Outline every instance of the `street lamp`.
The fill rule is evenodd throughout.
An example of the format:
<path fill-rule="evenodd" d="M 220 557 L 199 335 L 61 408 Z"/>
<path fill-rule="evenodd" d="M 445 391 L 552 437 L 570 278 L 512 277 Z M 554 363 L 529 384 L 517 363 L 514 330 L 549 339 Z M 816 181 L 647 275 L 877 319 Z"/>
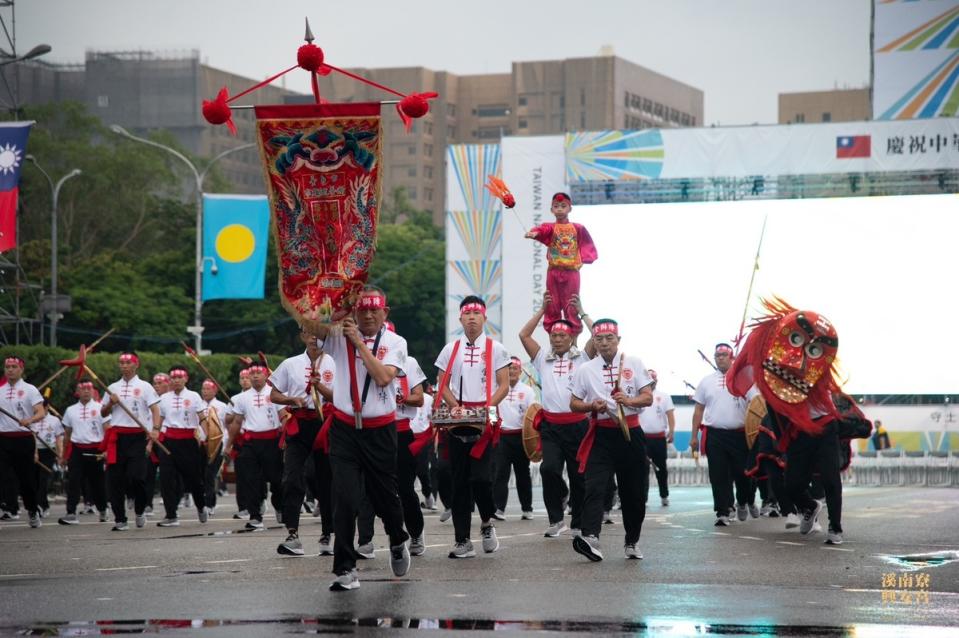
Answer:
<path fill-rule="evenodd" d="M 81 169 L 73 169 L 54 183 L 51 177 L 39 164 L 33 155 L 27 155 L 26 159 L 32 162 L 47 180 L 52 192 L 51 227 L 51 295 L 54 306 L 50 315 L 51 327 L 50 347 L 57 347 L 57 327 L 60 316 L 58 294 L 58 202 L 60 189 L 66 181 L 81 174 Z"/>
<path fill-rule="evenodd" d="M 194 335 L 195 341 L 194 348 L 199 354 L 202 350 L 202 334 L 204 329 L 202 323 L 202 275 L 205 261 L 202 254 L 203 182 L 209 171 L 216 162 L 230 154 L 251 148 L 255 145 L 250 143 L 226 150 L 213 157 L 202 171 L 198 170 L 191 160 L 175 149 L 152 140 L 136 136 L 118 124 L 114 124 L 109 127 L 112 132 L 131 140 L 166 151 L 176 157 L 188 166 L 195 180 L 196 214 L 196 253 L 194 311 L 194 326 L 187 326 L 187 332 Z"/>
<path fill-rule="evenodd" d="M 48 53 L 52 50 L 51 46 L 46 44 L 39 44 L 34 47 L 24 55 L 18 56 L 10 56 L 0 62 L 0 67 L 39 57 Z"/>

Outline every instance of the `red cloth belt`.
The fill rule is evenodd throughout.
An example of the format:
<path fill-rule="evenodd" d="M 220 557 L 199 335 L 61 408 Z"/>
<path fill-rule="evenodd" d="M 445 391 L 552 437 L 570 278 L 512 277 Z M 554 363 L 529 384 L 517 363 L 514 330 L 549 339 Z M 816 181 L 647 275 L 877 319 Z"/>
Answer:
<path fill-rule="evenodd" d="M 247 430 L 243 432 L 245 439 L 250 440 L 263 440 L 278 439 L 281 433 L 280 429 L 271 429 L 273 430 L 261 431 L 251 431 Z"/>
<path fill-rule="evenodd" d="M 175 428 L 171 427 L 161 433 L 160 438 L 161 442 L 166 439 L 175 440 L 179 440 L 194 439 L 196 435 L 196 428 Z"/>
<path fill-rule="evenodd" d="M 662 432 L 650 433 L 644 431 L 644 436 L 648 439 L 666 439 L 666 432 Z"/>
<path fill-rule="evenodd" d="M 500 428 L 500 435 L 518 435 L 523 433 L 523 428 L 515 429 L 506 429 Z"/>
<path fill-rule="evenodd" d="M 288 412 L 298 419 L 313 420 L 319 418 L 319 411 L 312 408 L 301 407 L 301 408 L 288 409 Z"/>
<path fill-rule="evenodd" d="M 79 443 L 71 441 L 71 446 L 84 450 L 101 450 L 102 442 L 90 443 Z"/>
<path fill-rule="evenodd" d="M 232 442 L 233 444 L 230 451 L 229 455 L 231 459 L 235 461 L 238 458 L 240 447 L 241 449 L 246 438 L 241 430 L 234 438 Z"/>
<path fill-rule="evenodd" d="M 402 432 L 411 431 L 410 419 L 396 419 L 396 428 L 397 432 Z"/>
<path fill-rule="evenodd" d="M 550 412 L 545 410 L 540 410 L 541 419 L 547 421 L 551 424 L 560 425 L 564 425 L 578 423 L 582 421 L 586 418 L 586 415 L 582 413 L 568 412 Z"/>
<path fill-rule="evenodd" d="M 619 422 L 613 419 L 607 419 L 591 419 L 588 429 L 577 452 L 576 458 L 579 463 L 578 471 L 583 474 L 586 468 L 589 456 L 595 440 L 596 432 L 596 428 L 606 428 L 611 429 L 620 427 Z M 626 423 L 629 429 L 639 428 L 639 416 L 636 414 L 626 416 Z"/>
<path fill-rule="evenodd" d="M 91 443 L 76 443 L 71 441 L 66 444 L 64 454 L 64 458 L 69 460 L 72 456 L 74 448 L 81 450 L 100 452 L 104 451 L 103 442 Z"/>
<path fill-rule="evenodd" d="M 117 440 L 120 435 L 127 436 L 138 434 L 144 434 L 145 432 L 142 428 L 133 426 L 112 426 L 106 429 L 104 441 L 104 448 L 106 452 L 106 459 L 108 466 L 117 463 Z"/>
<path fill-rule="evenodd" d="M 348 414 L 334 407 L 327 412 L 327 416 L 313 445 L 313 450 L 321 450 L 327 453 L 329 452 L 329 431 L 332 425 L 334 418 L 349 427 L 355 428 L 354 421 L 354 415 Z M 384 427 L 396 422 L 395 411 L 388 414 L 375 417 L 362 417 L 363 429 L 376 428 Z"/>
<path fill-rule="evenodd" d="M 19 438 L 32 437 L 33 435 L 32 431 L 12 431 L 6 432 L 0 432 L 0 437 L 7 438 Z"/>

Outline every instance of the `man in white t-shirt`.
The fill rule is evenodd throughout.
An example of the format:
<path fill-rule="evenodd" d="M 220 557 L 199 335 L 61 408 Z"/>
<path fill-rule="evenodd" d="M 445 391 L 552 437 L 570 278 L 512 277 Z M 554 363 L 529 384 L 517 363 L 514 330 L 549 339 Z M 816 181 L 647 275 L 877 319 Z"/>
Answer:
<path fill-rule="evenodd" d="M 284 555 L 303 556 L 304 551 L 298 535 L 301 511 L 306 493 L 306 476 L 305 467 L 309 458 L 313 459 L 315 471 L 314 491 L 318 499 L 321 515 L 322 529 L 320 542 L 320 555 L 332 555 L 330 541 L 333 530 L 332 509 L 332 485 L 327 454 L 315 446 L 323 421 L 321 416 L 324 403 L 331 401 L 335 366 L 333 359 L 318 347 L 315 335 L 301 326 L 299 337 L 305 348 L 304 352 L 284 360 L 271 375 L 269 381 L 273 388 L 270 398 L 276 403 L 286 406 L 293 417 L 286 425 L 286 446 L 284 452 L 283 492 L 284 496 L 283 518 L 288 534 L 286 540 L 277 547 L 277 552 Z"/>
<path fill-rule="evenodd" d="M 223 462 L 223 456 L 222 451 L 228 441 L 228 432 L 224 425 L 224 419 L 228 406 L 216 397 L 219 387 L 213 379 L 204 379 L 201 385 L 200 395 L 206 414 L 208 434 L 210 421 L 214 411 L 222 432 L 222 438 L 219 443 L 217 451 L 211 460 L 206 452 L 205 445 L 206 439 L 201 449 L 205 460 L 204 471 L 204 486 L 205 498 L 208 514 L 212 516 L 217 502 L 220 472 Z"/>
<path fill-rule="evenodd" d="M 578 467 L 576 455 L 587 430 L 588 422 L 586 415 L 570 411 L 570 382 L 575 369 L 587 362 L 594 354 L 592 340 L 586 343 L 582 351 L 575 346 L 575 329 L 571 323 L 560 318 L 549 326 L 549 348 L 542 348 L 532 336 L 551 300 L 547 291 L 541 307 L 520 331 L 520 340 L 540 378 L 543 409 L 540 413 L 539 433 L 541 438 L 542 456 L 540 471 L 543 487 L 543 497 L 549 521 L 544 537 L 555 538 L 567 529 L 564 519 L 567 501 L 572 510 L 570 524 L 575 534 L 580 530 L 584 490 L 584 478 Z M 572 300 L 582 322 L 591 330 L 593 322 L 583 310 L 578 294 Z M 569 487 L 563 477 L 564 466 L 569 478 Z"/>
<path fill-rule="evenodd" d="M 75 388 L 78 402 L 68 407 L 64 413 L 63 422 L 65 429 L 65 460 L 68 471 L 66 513 L 58 522 L 64 525 L 74 525 L 79 523 L 76 510 L 85 483 L 90 486 L 92 500 L 100 514 L 100 522 L 106 522 L 106 481 L 102 459 L 98 456 L 101 451 L 104 435 L 104 418 L 100 412 L 102 405 L 93 399 L 93 384 L 89 381 L 80 381 Z"/>
<path fill-rule="evenodd" d="M 119 354 L 118 363 L 122 378 L 110 385 L 102 403 L 101 415 L 110 419 L 105 433 L 108 470 L 107 474 L 111 505 L 115 519 L 114 531 L 125 531 L 129 529 L 127 521 L 126 502 L 127 497 L 133 497 L 136 527 L 141 528 L 146 524 L 145 511 L 148 501 L 145 486 L 148 463 L 148 440 L 151 444 L 159 437 L 159 398 L 152 385 L 138 377 L 139 359 L 135 352 L 127 351 Z M 121 403 L 135 416 L 135 420 L 121 408 Z M 148 435 L 143 428 L 153 428 Z"/>
<path fill-rule="evenodd" d="M 244 443 L 242 432 L 238 433 L 235 439 L 232 433 L 232 423 L 238 418 L 233 410 L 240 395 L 252 387 L 248 367 L 238 371 L 238 383 L 242 391 L 231 397 L 223 416 L 223 424 L 225 429 L 224 452 L 224 457 L 229 458 L 233 466 L 236 483 L 236 499 L 238 511 L 233 515 L 233 519 L 238 520 L 249 518 L 249 511 L 246 506 L 250 498 L 259 498 L 258 494 L 265 493 L 265 485 L 261 484 L 255 494 L 248 497 L 245 492 L 245 486 L 248 481 L 245 479 L 243 464 L 237 462 Z"/>
<path fill-rule="evenodd" d="M 746 443 L 744 425 L 747 399 L 733 396 L 727 389 L 725 375 L 733 360 L 733 349 L 729 344 L 720 343 L 715 346 L 714 357 L 716 370 L 698 384 L 693 398 L 696 403 L 692 419 L 691 450 L 700 449 L 708 458 L 708 470 L 716 517 L 715 526 L 728 526 L 731 522 L 730 513 L 735 507 L 739 521 L 745 521 L 749 510 L 755 510 L 754 518 L 758 518 L 758 509 L 753 502 L 754 497 L 751 479 L 744 474 L 748 450 Z M 699 432 L 702 428 L 704 441 L 699 445 Z M 734 484 L 736 489 L 735 502 L 732 494 Z"/>
<path fill-rule="evenodd" d="M 644 519 L 648 487 L 648 464 L 645 438 L 639 424 L 639 411 L 652 403 L 652 381 L 639 357 L 625 355 L 619 351 L 620 338 L 617 323 L 610 319 L 600 319 L 593 323 L 592 336 L 598 356 L 575 370 L 570 386 L 571 390 L 570 410 L 581 413 L 591 413 L 590 425 L 577 456 L 580 471 L 585 475 L 585 494 L 581 536 L 573 537 L 573 549 L 593 561 L 602 561 L 603 555 L 599 542 L 607 486 L 612 475 L 616 476 L 625 531 L 624 550 L 626 559 L 642 559 L 642 553 L 637 547 Z"/>
<path fill-rule="evenodd" d="M 333 570 L 336 577 L 330 585 L 330 591 L 356 590 L 360 585 L 356 570 L 357 555 L 354 538 L 363 485 L 376 513 L 383 521 L 389 538 L 392 570 L 395 576 L 404 576 L 410 568 L 409 537 L 404 528 L 403 509 L 398 492 L 397 474 L 396 394 L 392 384 L 398 372 L 403 369 L 407 356 L 407 340 L 385 328 L 388 307 L 385 293 L 374 286 L 366 286 L 355 306 L 353 316 L 342 320 L 342 334 L 332 335 L 329 324 L 315 322 L 307 327 L 321 340 L 324 351 L 333 357 L 336 368 L 332 405 L 320 436 L 321 444 L 328 444 L 333 478 L 335 536 Z"/>
<path fill-rule="evenodd" d="M 655 370 L 649 369 L 648 373 L 653 381 L 653 403 L 648 407 L 642 408 L 640 412 L 640 424 L 646 438 L 647 450 L 648 455 L 654 467 L 654 472 L 657 480 L 662 506 L 669 506 L 669 499 L 667 457 L 667 446 L 674 441 L 675 424 L 674 407 L 671 396 L 667 393 L 657 389 L 658 376 Z"/>
<path fill-rule="evenodd" d="M 460 322 L 465 333 L 462 337 L 446 345 L 435 362 L 441 380 L 437 402 L 445 402 L 454 416 L 460 416 L 463 407 L 482 408 L 497 408 L 509 390 L 508 369 L 510 360 L 502 344 L 488 337 L 484 331 L 486 320 L 486 304 L 479 296 L 469 295 L 460 302 Z M 455 543 L 449 558 L 467 558 L 476 556 L 470 537 L 472 511 L 474 503 L 480 514 L 483 550 L 487 553 L 495 552 L 500 546 L 491 520 L 495 511 L 492 493 L 491 471 L 492 445 L 496 444 L 499 424 L 488 419 L 481 435 L 448 432 L 447 438 L 453 484 L 452 516 L 455 530 Z"/>
<path fill-rule="evenodd" d="M 502 421 L 500 443 L 495 449 L 493 492 L 495 509 L 494 518 L 505 521 L 505 510 L 508 500 L 508 489 L 511 470 L 516 478 L 516 489 L 522 511 L 521 520 L 533 520 L 532 499 L 532 484 L 530 470 L 530 462 L 523 446 L 523 425 L 525 414 L 530 405 L 535 402 L 535 395 L 532 388 L 520 380 L 522 372 L 522 361 L 516 357 L 511 357 L 511 364 L 509 368 L 509 381 L 510 387 L 506 396 L 499 405 L 499 413 Z"/>
<path fill-rule="evenodd" d="M 44 418 L 31 426 L 37 437 L 41 442 L 38 451 L 38 461 L 48 468 L 53 468 L 58 463 L 62 463 L 64 429 L 60 418 L 52 413 L 48 400 L 44 399 L 43 403 L 45 414 Z M 50 508 L 48 491 L 51 474 L 37 466 L 37 500 L 41 515 L 44 519 L 49 513 Z"/>
<path fill-rule="evenodd" d="M 43 420 L 45 413 L 43 406 L 43 399 L 36 387 L 23 380 L 25 364 L 22 358 L 15 356 L 5 358 L 4 366 L 6 382 L 0 389 L 0 405 L 4 411 L 17 417 L 17 421 L 4 414 L 0 414 L 0 467 L 11 468 L 17 479 L 21 497 L 28 513 L 31 528 L 41 527 L 41 520 L 39 506 L 37 502 L 37 486 L 36 465 L 38 446 L 30 426 Z M 16 505 L 16 495 L 11 495 L 14 501 L 12 505 Z"/>
<path fill-rule="evenodd" d="M 160 527 L 179 527 L 178 511 L 181 494 L 181 483 L 186 492 L 192 494 L 200 523 L 206 523 L 208 519 L 203 478 L 204 457 L 197 439 L 198 429 L 206 435 L 205 408 L 204 403 L 199 394 L 185 387 L 190 375 L 185 367 L 175 366 L 169 370 L 171 390 L 160 397 L 160 439 L 171 453 L 156 450 L 160 465 L 161 495 L 165 511 L 165 518 L 156 524 Z"/>

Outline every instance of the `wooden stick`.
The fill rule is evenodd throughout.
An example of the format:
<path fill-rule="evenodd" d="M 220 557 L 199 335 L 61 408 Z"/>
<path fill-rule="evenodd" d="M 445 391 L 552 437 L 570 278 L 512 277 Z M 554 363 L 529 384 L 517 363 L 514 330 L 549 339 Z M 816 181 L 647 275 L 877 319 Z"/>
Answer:
<path fill-rule="evenodd" d="M 55 380 L 71 366 L 62 366 L 59 370 L 38 386 L 37 389 L 42 392 L 43 389 Z M 110 330 L 102 335 L 88 347 L 86 351 L 89 352 L 93 351 L 97 345 L 114 332 L 116 331 L 116 328 L 111 328 Z"/>
<path fill-rule="evenodd" d="M 627 424 L 623 404 L 617 403 L 618 411 L 618 420 L 626 442 L 631 440 L 629 429 Z M 621 352 L 616 382 L 614 386 L 614 391 L 620 391 L 620 384 L 622 373 L 625 354 Z"/>
<path fill-rule="evenodd" d="M 218 391 L 220 392 L 229 404 L 233 404 L 231 398 L 220 383 L 201 361 L 197 353 L 183 341 L 179 341 L 185 351 L 201 369 L 207 377 L 217 384 Z"/>
<path fill-rule="evenodd" d="M 56 455 L 58 453 L 52 448 L 30 428 L 21 424 L 20 419 L 10 412 L 3 408 L 0 408 L 0 413 L 13 421 L 17 426 L 23 430 L 31 433 L 36 441 L 40 442 L 45 447 Z"/>
<path fill-rule="evenodd" d="M 149 438 L 151 430 L 144 425 L 120 399 L 117 404 L 134 422 L 144 430 L 145 433 Z M 112 394 L 107 385 L 84 363 L 83 366 L 84 370 L 103 390 L 108 395 Z M 169 455 L 170 451 L 158 439 L 153 443 L 165 453 Z"/>

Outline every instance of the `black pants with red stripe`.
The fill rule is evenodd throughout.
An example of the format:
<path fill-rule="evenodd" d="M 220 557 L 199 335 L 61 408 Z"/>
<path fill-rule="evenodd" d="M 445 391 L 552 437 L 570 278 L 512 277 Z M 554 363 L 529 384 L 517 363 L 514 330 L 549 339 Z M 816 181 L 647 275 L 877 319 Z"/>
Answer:
<path fill-rule="evenodd" d="M 706 436 L 706 452 L 708 463 L 709 479 L 712 491 L 715 513 L 719 516 L 728 516 L 735 503 L 743 506 L 754 501 L 755 487 L 752 480 L 744 474 L 748 450 L 744 432 L 740 430 L 727 430 L 709 427 Z M 734 484 L 736 493 L 734 502 L 733 490 Z"/>
<path fill-rule="evenodd" d="M 0 477 L 10 472 L 15 476 L 19 486 L 19 494 L 27 511 L 32 515 L 38 511 L 36 469 L 34 458 L 36 442 L 32 436 L 20 437 L 6 437 L 0 436 Z M 4 496 L 11 501 L 6 503 L 7 508 L 12 512 L 16 512 L 18 507 L 15 493 Z"/>
<path fill-rule="evenodd" d="M 347 423 L 334 418 L 329 434 L 330 452 L 329 456 L 333 477 L 334 511 L 334 550 L 333 573 L 340 575 L 355 569 L 357 557 L 354 541 L 356 522 L 364 489 L 370 500 L 375 514 L 383 520 L 392 547 L 408 540 L 409 536 L 404 529 L 403 509 L 397 488 L 397 437 L 394 423 L 381 427 L 356 429 L 353 423 Z"/>
<path fill-rule="evenodd" d="M 99 452 L 93 449 L 86 450 L 73 446 L 70 458 L 68 460 L 68 477 L 66 510 L 67 514 L 76 514 L 76 509 L 81 497 L 84 481 L 89 483 L 92 500 L 99 512 L 106 511 L 106 490 L 105 473 L 103 461 L 93 456 L 85 456 L 86 454 L 95 455 Z"/>
<path fill-rule="evenodd" d="M 654 467 L 654 473 L 657 481 L 660 497 L 665 498 L 669 496 L 668 481 L 667 456 L 667 445 L 665 437 L 646 437 L 647 452 Z"/>
<path fill-rule="evenodd" d="M 540 432 L 543 456 L 540 471 L 542 479 L 544 500 L 550 524 L 564 520 L 563 500 L 567 498 L 572 509 L 571 528 L 580 529 L 585 486 L 583 474 L 578 471 L 577 452 L 588 427 L 588 421 L 584 418 L 581 422 L 569 424 L 554 424 L 544 420 L 541 425 Z M 563 478 L 564 465 L 569 478 L 569 486 Z"/>
<path fill-rule="evenodd" d="M 126 434 L 118 434 L 116 444 L 117 462 L 108 466 L 107 473 L 110 501 L 116 522 L 127 522 L 126 497 L 133 497 L 135 514 L 142 515 L 147 503 L 145 488 L 145 479 L 148 466 L 150 462 L 146 454 L 146 436 L 141 432 Z"/>
<path fill-rule="evenodd" d="M 266 495 L 265 491 L 269 486 L 271 503 L 277 512 L 283 512 L 282 486 L 283 460 L 282 451 L 279 447 L 278 439 L 246 439 L 236 461 L 238 480 L 243 481 L 243 500 L 251 520 L 262 521 L 261 505 Z"/>
<path fill-rule="evenodd" d="M 648 491 L 649 471 L 645 439 L 640 428 L 630 428 L 630 441 L 626 441 L 620 428 L 597 428 L 594 443 L 590 452 L 585 473 L 585 495 L 581 529 L 583 534 L 599 537 L 601 532 L 607 487 L 612 475 L 616 477 L 625 532 L 625 544 L 635 544 L 639 540 L 644 519 Z"/>
<path fill-rule="evenodd" d="M 472 511 L 475 503 L 480 515 L 481 521 L 490 521 L 495 511 L 495 507 L 492 494 L 492 466 L 493 448 L 492 444 L 488 445 L 480 459 L 474 459 L 470 454 L 475 442 L 469 439 L 465 441 L 451 434 L 447 437 L 452 475 L 452 516 L 455 532 L 455 543 L 464 542 L 470 539 Z"/>
<path fill-rule="evenodd" d="M 193 497 L 195 506 L 198 512 L 205 506 L 204 471 L 204 461 L 200 446 L 195 438 L 187 439 L 165 439 L 164 444 L 170 451 L 169 455 L 158 448 L 156 453 L 160 461 L 159 466 L 161 493 L 165 511 L 165 519 L 177 519 L 177 511 L 182 495 L 180 483 L 182 478 L 183 486 Z"/>
<path fill-rule="evenodd" d="M 521 432 L 517 434 L 501 434 L 499 445 L 494 448 L 495 462 L 493 489 L 494 504 L 497 510 L 504 511 L 507 505 L 509 492 L 508 488 L 511 470 L 516 476 L 516 488 L 522 511 L 527 512 L 532 511 L 532 483 L 530 471 L 530 462 L 524 450 Z"/>

